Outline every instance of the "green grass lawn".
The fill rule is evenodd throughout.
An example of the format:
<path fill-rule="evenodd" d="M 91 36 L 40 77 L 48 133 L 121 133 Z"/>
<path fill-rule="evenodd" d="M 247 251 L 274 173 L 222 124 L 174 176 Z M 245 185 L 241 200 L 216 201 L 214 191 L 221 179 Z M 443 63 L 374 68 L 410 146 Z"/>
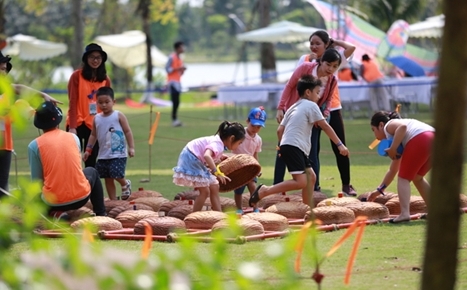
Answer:
<path fill-rule="evenodd" d="M 170 109 L 154 107 L 152 112 L 161 111 L 161 116 L 153 146 L 148 145 L 150 122 L 150 108 L 133 109 L 120 105 L 115 107 L 126 114 L 133 132 L 136 146 L 136 156 L 127 162 L 127 177 L 131 179 L 134 191 L 139 187 L 159 191 L 170 200 L 179 192 L 186 189 L 173 185 L 172 180 L 172 168 L 176 165 L 179 153 L 186 143 L 195 138 L 214 134 L 223 118 L 224 108 L 197 108 L 191 103 L 183 103 L 179 115 L 184 127 L 171 128 Z M 386 224 L 370 226 L 366 228 L 354 268 L 350 289 L 418 289 L 421 273 L 416 269 L 422 266 L 426 221 L 415 221 L 410 223 L 399 225 Z M 351 159 L 351 182 L 360 194 L 372 190 L 378 186 L 389 165 L 389 159 L 378 156 L 376 152 L 368 149 L 368 144 L 375 139 L 369 125 L 369 119 L 345 120 L 346 137 Z M 262 279 L 268 280 L 270 284 L 258 283 L 258 289 L 273 289 L 275 282 L 283 279 L 285 273 L 272 262 L 273 258 L 268 254 L 276 245 L 283 245 L 290 241 L 293 237 L 283 239 L 249 243 L 242 245 L 230 245 L 228 249 L 233 268 L 242 261 L 254 261 L 260 264 L 263 272 Z M 275 155 L 277 125 L 274 118 L 276 112 L 268 110 L 269 118 L 260 133 L 263 140 L 263 150 L 259 156 L 263 174 L 258 182 L 272 184 Z M 321 140 L 321 187 L 328 196 L 336 196 L 341 187 L 340 179 L 328 138 L 323 134 Z M 343 277 L 351 245 L 348 241 L 339 251 L 323 264 L 321 271 L 326 275 L 323 284 L 325 289 L 344 289 Z M 15 150 L 17 154 L 17 170 L 20 178 L 28 178 L 27 144 L 39 134 L 32 124 L 23 132 L 15 131 Z M 462 216 L 457 289 L 467 289 L 467 233 L 465 229 L 466 215 Z M 302 279 L 293 287 L 297 289 L 308 289 L 316 284 L 309 278 L 313 271 L 309 249 L 306 245 L 302 263 Z M 343 231 L 324 233 L 319 236 L 318 246 L 324 254 L 343 233 Z M 99 241 L 99 243 L 132 251 L 139 255 L 142 243 L 134 241 Z M 152 252 L 164 252 L 178 246 L 177 244 L 155 243 Z M 211 245 L 200 243 L 195 251 L 200 258 L 210 254 Z M 411 116 L 431 123 L 431 115 L 428 111 Z M 18 254 L 28 249 L 28 245 L 20 243 L 13 248 L 13 254 Z M 10 183 L 15 186 L 15 160 L 12 160 Z M 225 279 L 231 279 L 231 269 L 221 269 L 225 274 Z M 231 121 L 239 121 L 245 124 L 246 109 L 243 116 Z M 395 191 L 395 184 L 390 184 L 388 191 Z M 463 192 L 466 192 L 466 179 L 464 174 Z M 55 245 L 60 248 L 60 240 L 54 240 Z M 291 253 L 290 264 L 292 265 L 295 255 Z M 224 196 L 233 197 L 233 193 L 223 193 Z M 205 95 L 198 100 L 208 100 Z M 143 178 L 151 181 L 142 183 Z M 418 193 L 412 188 L 413 195 Z"/>

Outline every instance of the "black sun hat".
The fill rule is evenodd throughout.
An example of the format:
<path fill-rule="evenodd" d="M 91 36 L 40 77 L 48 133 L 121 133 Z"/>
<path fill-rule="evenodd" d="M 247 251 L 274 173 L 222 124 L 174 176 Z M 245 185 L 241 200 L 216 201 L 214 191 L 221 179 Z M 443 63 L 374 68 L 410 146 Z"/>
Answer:
<path fill-rule="evenodd" d="M 86 46 L 86 47 L 82 57 L 82 61 L 85 62 L 87 61 L 87 58 L 89 54 L 95 51 L 99 51 L 102 56 L 102 62 L 106 62 L 107 58 L 107 53 L 104 51 L 103 50 L 101 46 L 95 43 L 91 43 Z"/>
<path fill-rule="evenodd" d="M 4 56 L 2 52 L 0 50 L 0 63 L 9 63 L 11 59 L 11 57 L 9 57 L 9 55 Z"/>
<path fill-rule="evenodd" d="M 8 55 L 4 56 L 2 52 L 0 50 L 0 63 L 6 63 L 7 65 L 7 74 L 12 68 L 12 64 L 10 63 L 11 57 Z"/>
<path fill-rule="evenodd" d="M 51 102 L 50 101 L 46 101 L 39 106 L 36 110 L 34 121 L 34 125 L 39 129 L 45 130 L 53 128 L 58 126 L 62 120 L 63 117 L 62 110 Z"/>

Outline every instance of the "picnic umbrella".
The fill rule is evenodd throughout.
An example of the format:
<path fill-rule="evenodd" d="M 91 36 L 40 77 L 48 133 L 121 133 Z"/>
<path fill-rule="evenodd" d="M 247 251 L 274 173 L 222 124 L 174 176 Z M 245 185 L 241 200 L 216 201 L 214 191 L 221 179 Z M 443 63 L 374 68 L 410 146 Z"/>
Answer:
<path fill-rule="evenodd" d="M 110 61 L 120 67 L 128 69 L 147 63 L 146 50 L 146 35 L 142 32 L 138 30 L 134 30 L 132 31 L 127 31 L 120 34 L 106 35 L 98 36 L 95 38 L 95 42 L 102 46 L 108 55 Z M 155 46 L 151 46 L 152 65 L 158 67 L 164 67 L 169 58 Z"/>
<path fill-rule="evenodd" d="M 49 58 L 57 56 L 66 52 L 67 50 L 67 45 L 63 43 L 59 43 L 43 40 L 38 39 L 32 36 L 20 34 L 18 34 L 11 37 L 8 37 L 6 41 L 6 47 L 2 49 L 3 55 L 17 55 L 20 59 L 25 60 L 40 60 Z"/>
<path fill-rule="evenodd" d="M 397 67 L 414 77 L 421 76 L 425 76 L 425 72 L 422 66 L 410 59 L 405 56 L 401 55 L 397 56 L 395 56 L 386 58 L 386 60 L 390 62 Z"/>
<path fill-rule="evenodd" d="M 274 43 L 279 42 L 283 43 L 298 42 L 303 41 L 308 39 L 311 34 L 318 30 L 318 28 L 304 26 L 298 23 L 287 21 L 279 21 L 281 22 L 274 23 L 266 27 L 254 30 L 239 34 L 237 34 L 237 39 L 240 41 L 263 42 L 269 42 Z"/>
<path fill-rule="evenodd" d="M 426 37 L 432 37 L 437 38 L 441 37 L 444 24 L 444 17 L 442 13 L 441 15 L 430 17 L 423 21 L 415 23 L 410 25 L 408 30 L 410 37 L 419 37 L 417 38 Z"/>

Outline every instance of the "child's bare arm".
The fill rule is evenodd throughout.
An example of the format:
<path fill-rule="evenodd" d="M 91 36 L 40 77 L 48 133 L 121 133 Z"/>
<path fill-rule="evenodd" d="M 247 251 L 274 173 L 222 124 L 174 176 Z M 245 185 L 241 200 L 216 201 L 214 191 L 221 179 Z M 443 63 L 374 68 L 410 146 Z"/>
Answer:
<path fill-rule="evenodd" d="M 401 155 L 397 153 L 397 149 L 402 142 L 403 139 L 406 134 L 407 130 L 407 126 L 399 120 L 393 120 L 388 124 L 387 129 L 388 133 L 394 136 L 393 141 L 390 148 L 386 150 L 388 155 L 392 160 L 397 159 L 397 157 Z"/>
<path fill-rule="evenodd" d="M 378 196 L 382 194 L 382 192 L 385 188 L 389 186 L 394 179 L 396 175 L 399 170 L 400 164 L 400 159 L 394 159 L 396 160 L 392 160 L 392 161 L 389 168 L 384 177 L 380 186 L 375 190 L 371 192 L 370 193 L 367 199 L 369 201 L 374 201 Z"/>
<path fill-rule="evenodd" d="M 316 122 L 321 128 L 336 145 L 338 147 L 340 154 L 346 156 L 349 154 L 349 150 L 347 148 L 341 141 L 332 128 L 326 121 L 327 120 L 323 119 L 321 120 Z"/>
<path fill-rule="evenodd" d="M 87 142 L 85 152 L 83 156 L 83 160 L 86 161 L 91 154 L 94 146 L 96 142 L 97 138 L 97 136 L 96 132 L 97 132 L 95 123 L 95 119 L 94 119 L 91 133 L 88 139 L 88 144 Z"/>
<path fill-rule="evenodd" d="M 254 158 L 258 161 L 259 161 L 258 154 L 258 152 L 255 152 L 253 155 Z"/>
<path fill-rule="evenodd" d="M 255 152 L 253 155 L 254 158 L 259 162 L 258 152 Z M 262 172 L 259 172 L 257 176 L 258 177 L 260 177 L 262 174 Z"/>
<path fill-rule="evenodd" d="M 55 104 L 64 104 L 49 95 L 45 93 L 34 89 L 25 85 L 19 84 L 12 84 L 12 86 L 15 92 L 15 94 L 19 95 L 23 93 L 37 94 L 41 96 L 44 100 L 45 101 L 49 101 L 54 103 Z"/>
<path fill-rule="evenodd" d="M 128 153 L 130 157 L 134 157 L 135 154 L 134 141 L 133 135 L 128 121 L 126 117 L 123 113 L 119 112 L 119 121 L 125 135 L 128 145 Z"/>
<path fill-rule="evenodd" d="M 214 154 L 214 152 L 212 150 L 208 149 L 207 148 L 204 154 L 204 158 L 212 174 L 216 175 L 220 182 L 224 184 L 227 182 L 225 181 L 230 181 L 230 178 L 221 174 L 215 174 L 219 172 L 217 172 L 217 167 L 212 157 Z"/>
<path fill-rule="evenodd" d="M 285 129 L 285 126 L 281 125 L 279 125 L 277 131 L 277 135 L 279 143 L 280 143 L 281 140 Z"/>

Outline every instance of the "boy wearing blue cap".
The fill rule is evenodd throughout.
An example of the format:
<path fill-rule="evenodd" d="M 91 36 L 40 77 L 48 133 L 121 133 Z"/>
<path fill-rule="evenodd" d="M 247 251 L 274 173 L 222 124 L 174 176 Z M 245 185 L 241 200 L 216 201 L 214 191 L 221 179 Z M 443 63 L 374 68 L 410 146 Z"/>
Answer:
<path fill-rule="evenodd" d="M 262 143 L 262 139 L 258 134 L 262 127 L 265 127 L 265 123 L 267 115 L 263 107 L 261 106 L 253 109 L 249 112 L 247 122 L 248 126 L 245 129 L 246 133 L 244 141 L 238 146 L 238 148 L 232 151 L 235 154 L 247 154 L 252 156 L 258 161 L 258 153 L 261 152 Z M 246 185 L 234 190 L 235 196 L 235 201 L 237 209 L 237 214 L 243 214 L 242 205 L 242 194 L 247 186 L 251 196 L 254 191 L 256 187 L 257 178 L 255 178 Z M 256 205 L 253 211 L 258 212 Z M 261 176 L 260 172 L 257 177 Z"/>

